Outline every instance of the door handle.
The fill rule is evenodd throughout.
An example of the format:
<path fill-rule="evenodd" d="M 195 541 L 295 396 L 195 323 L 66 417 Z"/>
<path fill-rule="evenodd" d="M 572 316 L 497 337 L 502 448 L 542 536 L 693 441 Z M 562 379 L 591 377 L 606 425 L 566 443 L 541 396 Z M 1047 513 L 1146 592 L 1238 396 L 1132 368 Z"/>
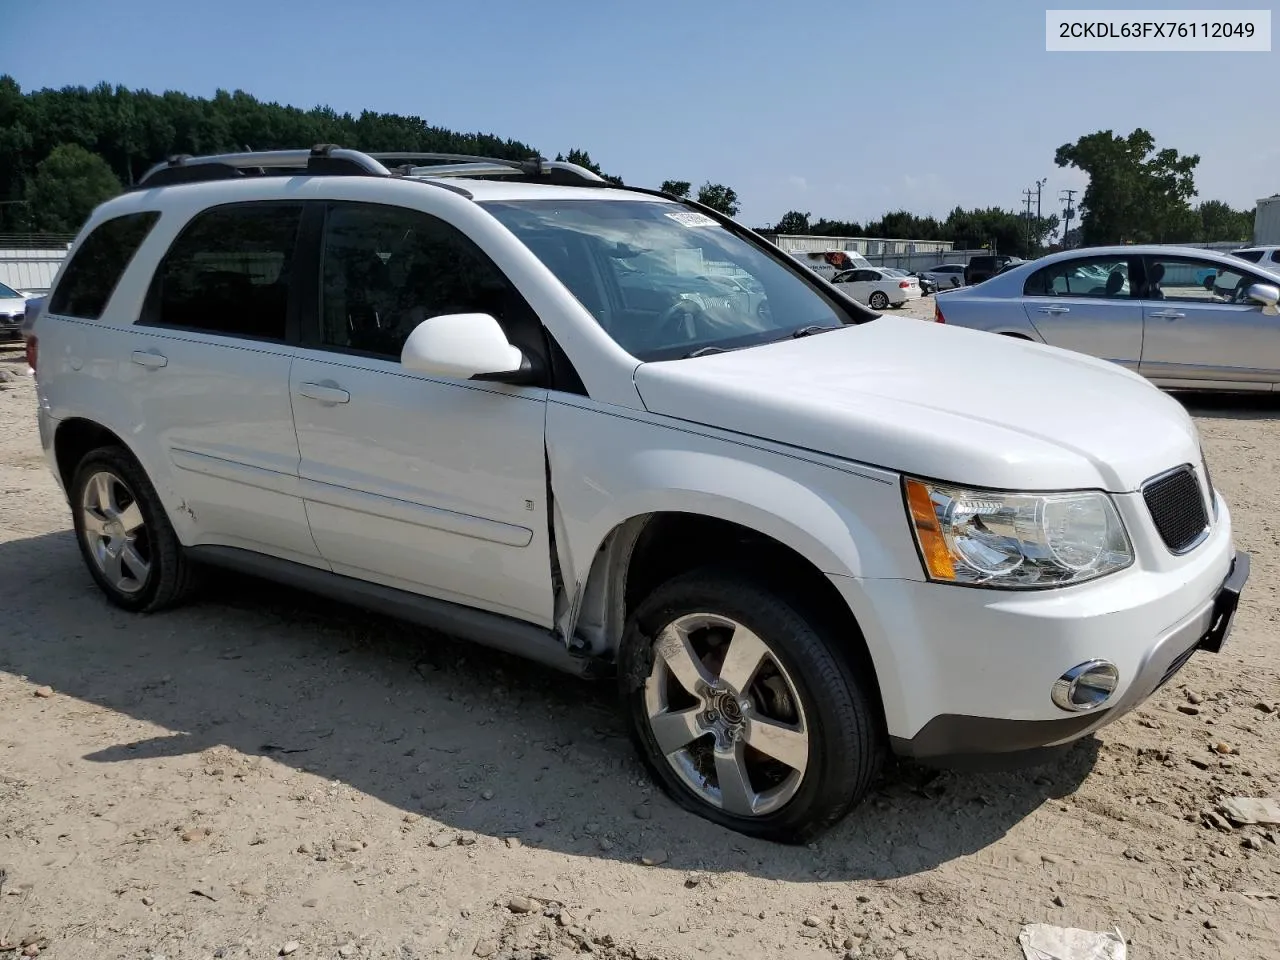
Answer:
<path fill-rule="evenodd" d="M 1173 310 L 1163 310 L 1149 314 L 1154 318 L 1160 318 L 1172 320 L 1182 318 L 1186 316 L 1185 312 Z"/>
<path fill-rule="evenodd" d="M 148 368 L 161 368 L 167 365 L 167 358 L 163 355 L 155 351 L 133 351 L 131 355 L 132 362 L 141 366 Z"/>
<path fill-rule="evenodd" d="M 1039 312 L 1046 314 L 1050 314 L 1054 315 L 1068 313 L 1070 312 L 1070 308 L 1062 306 L 1050 306 L 1039 308 Z"/>
<path fill-rule="evenodd" d="M 302 396 L 328 404 L 345 403 L 349 402 L 350 398 L 349 392 L 336 386 L 325 384 L 305 382 L 299 384 L 298 392 Z"/>

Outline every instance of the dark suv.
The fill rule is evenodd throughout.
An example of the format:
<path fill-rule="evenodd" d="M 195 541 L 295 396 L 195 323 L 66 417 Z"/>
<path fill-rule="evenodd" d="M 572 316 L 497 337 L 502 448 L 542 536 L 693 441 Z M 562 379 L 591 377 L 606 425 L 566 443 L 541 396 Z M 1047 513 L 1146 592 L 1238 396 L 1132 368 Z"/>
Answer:
<path fill-rule="evenodd" d="M 966 285 L 972 285 L 987 280 L 1001 272 L 1008 267 L 1020 262 L 1019 258 L 1008 255 L 980 255 L 972 258 L 965 267 L 964 278 Z"/>

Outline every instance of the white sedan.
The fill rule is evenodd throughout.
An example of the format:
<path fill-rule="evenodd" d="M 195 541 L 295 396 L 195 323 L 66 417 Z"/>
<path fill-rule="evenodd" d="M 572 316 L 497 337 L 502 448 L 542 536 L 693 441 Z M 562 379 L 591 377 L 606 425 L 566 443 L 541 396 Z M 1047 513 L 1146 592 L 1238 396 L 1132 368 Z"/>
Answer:
<path fill-rule="evenodd" d="M 870 267 L 848 270 L 837 274 L 832 282 L 840 285 L 845 293 L 876 310 L 883 310 L 891 306 L 901 306 L 908 301 L 922 296 L 918 280 L 894 269 Z"/>

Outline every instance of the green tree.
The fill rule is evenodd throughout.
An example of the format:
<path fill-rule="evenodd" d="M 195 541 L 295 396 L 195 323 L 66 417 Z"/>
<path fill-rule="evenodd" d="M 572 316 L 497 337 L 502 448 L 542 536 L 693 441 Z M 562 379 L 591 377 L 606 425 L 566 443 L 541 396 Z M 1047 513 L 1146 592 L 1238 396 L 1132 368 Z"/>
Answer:
<path fill-rule="evenodd" d="M 697 198 L 698 202 L 719 211 L 727 216 L 732 217 L 736 215 L 739 209 L 737 194 L 732 188 L 721 184 L 713 183 L 708 181 L 699 188 Z"/>
<path fill-rule="evenodd" d="M 587 151 L 574 148 L 569 151 L 568 155 L 557 154 L 555 159 L 559 161 L 565 161 L 576 164 L 590 170 L 615 185 L 622 186 L 624 181 L 619 177 L 605 174 L 599 164 L 592 161 Z"/>
<path fill-rule="evenodd" d="M 62 144 L 53 149 L 45 159 L 37 165 L 35 174 L 27 191 L 37 229 L 50 232 L 68 233 L 77 231 L 95 207 L 120 193 L 121 184 L 104 159 L 76 144 Z"/>
<path fill-rule="evenodd" d="M 692 189 L 692 185 L 690 181 L 668 180 L 664 180 L 658 189 L 664 193 L 680 198 L 688 198 Z"/>
<path fill-rule="evenodd" d="M 1194 209 L 1199 222 L 1199 231 L 1195 237 L 1189 238 L 1203 242 L 1231 241 L 1236 242 L 1251 242 L 1253 233 L 1254 219 L 1254 211 L 1238 211 L 1222 201 L 1208 200 L 1201 203 Z"/>
<path fill-rule="evenodd" d="M 1181 155 L 1171 147 L 1157 151 L 1153 135 L 1140 128 L 1123 138 L 1109 130 L 1093 133 L 1058 148 L 1054 159 L 1059 167 L 1075 167 L 1089 175 L 1089 184 L 1082 197 L 1082 234 L 1085 245 L 1133 242 L 1164 242 L 1184 238 L 1198 227 L 1188 201 L 1195 195 L 1194 171 L 1199 162 L 1199 155 Z"/>
<path fill-rule="evenodd" d="M 773 232 L 784 235 L 804 235 L 809 234 L 811 229 L 809 213 L 792 210 L 783 215 L 774 228 Z"/>

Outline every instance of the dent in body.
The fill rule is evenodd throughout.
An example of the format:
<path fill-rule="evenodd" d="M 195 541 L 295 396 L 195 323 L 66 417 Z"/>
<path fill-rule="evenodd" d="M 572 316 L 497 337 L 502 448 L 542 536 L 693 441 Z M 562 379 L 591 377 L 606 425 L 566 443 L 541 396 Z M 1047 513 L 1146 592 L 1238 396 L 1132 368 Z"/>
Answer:
<path fill-rule="evenodd" d="M 553 398 L 548 404 L 546 437 L 558 560 L 570 596 L 558 624 L 564 637 L 577 637 L 596 656 L 615 652 L 621 635 L 626 572 L 635 544 L 649 516 L 656 513 L 686 513 L 732 522 L 769 537 L 798 552 L 824 573 L 849 577 L 921 579 L 922 574 L 905 515 L 898 476 L 885 471 L 850 464 L 657 417 L 575 399 L 572 403 Z"/>

